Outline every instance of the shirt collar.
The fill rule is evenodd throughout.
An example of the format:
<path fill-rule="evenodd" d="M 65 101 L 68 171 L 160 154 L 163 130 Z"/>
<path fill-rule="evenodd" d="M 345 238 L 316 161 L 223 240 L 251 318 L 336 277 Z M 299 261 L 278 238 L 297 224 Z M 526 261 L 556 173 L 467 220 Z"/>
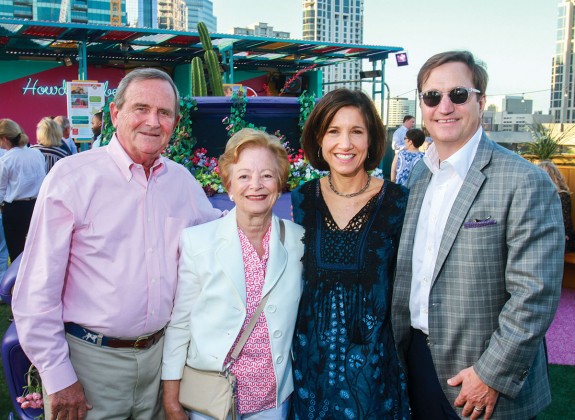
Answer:
<path fill-rule="evenodd" d="M 118 167 L 127 181 L 130 181 L 133 176 L 132 169 L 136 164 L 129 156 L 123 148 L 121 144 L 118 140 L 116 134 L 114 134 L 107 147 L 107 152 Z M 154 163 L 151 169 L 151 175 L 155 180 L 165 169 L 164 156 L 159 156 Z"/>
<path fill-rule="evenodd" d="M 440 162 L 435 142 L 428 147 L 424 158 L 424 162 L 432 173 L 434 174 L 438 173 L 445 163 L 448 163 L 456 172 L 462 180 L 465 179 L 476 153 L 483 131 L 481 125 L 468 142 L 459 150 L 443 162 Z"/>

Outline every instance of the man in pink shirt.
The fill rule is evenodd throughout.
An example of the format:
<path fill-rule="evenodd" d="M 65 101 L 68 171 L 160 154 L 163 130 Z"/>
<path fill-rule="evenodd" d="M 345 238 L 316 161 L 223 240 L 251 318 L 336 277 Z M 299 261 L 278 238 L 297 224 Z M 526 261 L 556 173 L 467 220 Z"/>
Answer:
<path fill-rule="evenodd" d="M 127 419 L 156 419 L 162 417 L 159 395 L 161 358 L 164 327 L 170 318 L 176 286 L 179 236 L 183 228 L 218 218 L 221 212 L 213 208 L 197 182 L 185 168 L 161 156 L 179 120 L 179 99 L 176 87 L 168 75 L 156 69 L 138 69 L 126 75 L 120 84 L 110 110 L 116 133 L 108 146 L 74 155 L 57 163 L 43 183 L 35 208 L 14 292 L 13 311 L 22 347 L 40 373 L 49 402 L 46 414 L 48 419 L 82 419 L 86 418 Z"/>

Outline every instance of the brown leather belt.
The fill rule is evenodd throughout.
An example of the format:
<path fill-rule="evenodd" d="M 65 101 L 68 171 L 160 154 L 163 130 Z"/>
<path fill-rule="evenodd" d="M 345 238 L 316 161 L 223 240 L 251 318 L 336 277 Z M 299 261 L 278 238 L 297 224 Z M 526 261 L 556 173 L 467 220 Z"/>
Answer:
<path fill-rule="evenodd" d="M 113 348 L 132 348 L 141 350 L 150 348 L 162 338 L 165 332 L 165 327 L 151 334 L 138 337 L 134 339 L 123 339 L 111 337 L 106 337 L 101 334 L 83 327 L 77 324 L 69 322 L 71 323 L 65 323 L 65 332 L 86 342 L 98 346 L 103 346 Z"/>

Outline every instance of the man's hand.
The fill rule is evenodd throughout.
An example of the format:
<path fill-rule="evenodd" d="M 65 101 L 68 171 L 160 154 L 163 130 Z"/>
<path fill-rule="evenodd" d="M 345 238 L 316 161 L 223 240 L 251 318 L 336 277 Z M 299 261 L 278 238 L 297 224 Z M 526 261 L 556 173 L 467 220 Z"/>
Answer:
<path fill-rule="evenodd" d="M 183 408 L 179 402 L 179 394 L 180 380 L 162 380 L 163 388 L 163 406 L 165 412 L 166 420 L 188 420 L 188 417 L 184 411 Z"/>
<path fill-rule="evenodd" d="M 471 416 L 472 420 L 478 419 L 483 415 L 486 420 L 490 419 L 499 395 L 499 392 L 485 384 L 477 375 L 472 366 L 459 372 L 455 377 L 451 378 L 447 381 L 450 386 L 457 386 L 461 385 L 461 390 L 453 405 L 463 408 L 462 414 L 465 418 Z"/>
<path fill-rule="evenodd" d="M 87 413 L 92 407 L 86 400 L 83 387 L 78 380 L 77 382 L 53 394 L 49 395 L 49 399 L 52 419 L 82 420 L 86 418 Z"/>

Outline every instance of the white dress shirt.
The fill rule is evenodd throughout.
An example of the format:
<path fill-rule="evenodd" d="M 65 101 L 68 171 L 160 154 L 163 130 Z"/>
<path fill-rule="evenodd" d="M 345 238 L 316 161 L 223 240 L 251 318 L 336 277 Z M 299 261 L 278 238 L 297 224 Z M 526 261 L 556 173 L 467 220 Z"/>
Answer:
<path fill-rule="evenodd" d="M 44 157 L 40 151 L 36 149 L 25 146 L 23 147 L 14 147 L 7 151 L 0 159 L 0 203 L 4 202 L 11 203 L 16 200 L 20 200 L 32 198 L 36 198 L 45 175 L 45 161 Z"/>
<path fill-rule="evenodd" d="M 428 335 L 428 315 L 429 297 L 433 275 L 439 250 L 445 227 L 453 205 L 475 156 L 482 134 L 481 126 L 470 140 L 459 150 L 447 159 L 440 162 L 435 143 L 430 145 L 423 160 L 428 167 L 432 174 L 422 205 L 418 220 L 414 241 L 412 260 L 412 281 L 410 301 L 411 324 L 413 328 L 418 329 Z"/>
<path fill-rule="evenodd" d="M 408 128 L 404 126 L 406 125 L 402 125 L 397 129 L 396 129 L 393 135 L 392 144 L 392 148 L 397 151 L 405 148 L 405 136 L 408 130 Z"/>

